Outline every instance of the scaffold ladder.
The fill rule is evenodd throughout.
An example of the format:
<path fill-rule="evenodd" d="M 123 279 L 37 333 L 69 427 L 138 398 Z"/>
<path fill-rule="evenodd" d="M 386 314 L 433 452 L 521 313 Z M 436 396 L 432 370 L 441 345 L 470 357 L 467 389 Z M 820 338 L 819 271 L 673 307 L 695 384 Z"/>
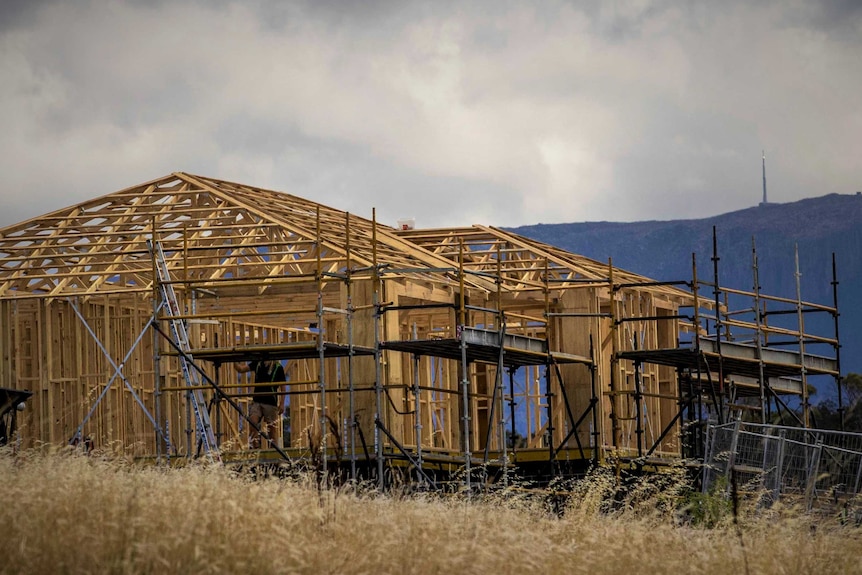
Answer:
<path fill-rule="evenodd" d="M 172 334 L 178 348 L 183 352 L 179 358 L 184 379 L 189 389 L 188 395 L 195 419 L 198 435 L 198 443 L 210 459 L 219 460 L 218 449 L 210 419 L 206 401 L 201 390 L 203 386 L 200 375 L 190 364 L 191 360 L 191 349 L 185 320 L 180 317 L 181 313 L 162 247 L 160 243 L 147 240 L 148 247 L 154 259 L 161 295 L 163 299 Z"/>

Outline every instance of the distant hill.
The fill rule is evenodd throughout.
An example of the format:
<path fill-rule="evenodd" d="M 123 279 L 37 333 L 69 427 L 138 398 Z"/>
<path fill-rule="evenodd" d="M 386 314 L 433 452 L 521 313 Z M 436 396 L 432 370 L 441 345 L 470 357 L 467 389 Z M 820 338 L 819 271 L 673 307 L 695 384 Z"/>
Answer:
<path fill-rule="evenodd" d="M 719 279 L 722 286 L 751 290 L 753 286 L 752 237 L 756 242 L 760 283 L 763 293 L 792 298 L 796 297 L 794 245 L 798 244 L 800 263 L 802 300 L 832 305 L 832 252 L 836 257 L 839 299 L 842 373 L 862 373 L 862 247 L 862 194 L 847 195 L 831 194 L 826 196 L 782 204 L 767 204 L 704 219 L 634 222 L 630 223 L 598 222 L 559 224 L 541 224 L 512 228 L 516 232 L 600 261 L 612 258 L 614 265 L 659 280 L 690 280 L 692 276 L 692 253 L 696 254 L 699 278 L 712 282 L 712 229 L 716 227 L 719 259 Z M 824 315 L 805 316 L 807 329 L 825 335 L 833 333 L 832 320 Z M 820 398 L 833 395 L 831 389 L 821 389 Z"/>

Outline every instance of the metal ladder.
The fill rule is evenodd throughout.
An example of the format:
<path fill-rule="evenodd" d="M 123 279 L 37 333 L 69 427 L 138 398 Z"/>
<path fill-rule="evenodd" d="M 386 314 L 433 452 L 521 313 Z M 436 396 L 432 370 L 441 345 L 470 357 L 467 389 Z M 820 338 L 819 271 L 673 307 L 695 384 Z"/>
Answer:
<path fill-rule="evenodd" d="M 198 444 L 211 460 L 219 461 L 220 457 L 206 402 L 201 389 L 202 385 L 201 377 L 197 370 L 190 366 L 191 360 L 191 349 L 185 320 L 179 317 L 181 313 L 174 288 L 171 280 L 164 253 L 160 243 L 147 239 L 147 246 L 155 261 L 161 295 L 165 304 L 172 334 L 177 345 L 183 352 L 179 357 L 183 376 L 189 389 L 189 396 L 194 415 L 198 437 Z"/>

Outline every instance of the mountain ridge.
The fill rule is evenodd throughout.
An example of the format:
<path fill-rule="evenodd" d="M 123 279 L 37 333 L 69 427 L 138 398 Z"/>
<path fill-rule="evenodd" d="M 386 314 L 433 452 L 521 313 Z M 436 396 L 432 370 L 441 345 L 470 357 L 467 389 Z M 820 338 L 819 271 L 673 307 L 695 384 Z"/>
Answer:
<path fill-rule="evenodd" d="M 832 194 L 785 203 L 769 203 L 699 219 L 537 224 L 506 229 L 600 261 L 612 260 L 615 266 L 661 281 L 691 280 L 694 260 L 700 280 L 713 281 L 713 226 L 715 230 L 719 261 L 719 283 L 725 287 L 752 291 L 754 283 L 754 255 L 756 251 L 758 278 L 762 293 L 796 299 L 796 250 L 798 245 L 801 295 L 802 301 L 833 305 L 832 267 L 833 255 L 836 261 L 842 373 L 862 372 L 862 336 L 858 329 L 862 324 L 862 307 L 854 304 L 862 299 L 862 194 Z M 806 327 L 820 334 L 834 334 L 833 319 L 820 316 L 806 320 Z"/>

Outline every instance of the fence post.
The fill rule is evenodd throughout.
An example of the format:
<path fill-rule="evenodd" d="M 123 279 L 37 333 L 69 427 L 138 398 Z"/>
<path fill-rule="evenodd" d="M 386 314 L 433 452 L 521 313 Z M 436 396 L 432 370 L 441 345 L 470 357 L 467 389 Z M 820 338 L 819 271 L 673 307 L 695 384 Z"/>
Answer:
<path fill-rule="evenodd" d="M 701 488 L 701 492 L 705 494 L 707 492 L 712 462 L 712 455 L 711 451 L 714 444 L 714 435 L 718 432 L 718 428 L 708 423 L 706 433 L 706 440 L 704 452 L 702 481 Z"/>
<path fill-rule="evenodd" d="M 740 420 L 735 420 L 733 428 L 733 432 L 726 469 L 726 473 L 729 475 L 732 468 L 735 463 L 736 459 L 741 422 Z"/>
<path fill-rule="evenodd" d="M 741 421 L 737 419 L 734 423 L 733 430 L 726 469 L 726 475 L 729 479 L 734 465 L 735 465 L 738 446 L 738 441 L 740 433 Z M 728 491 L 732 482 L 728 481 L 727 487 Z"/>
<path fill-rule="evenodd" d="M 776 460 L 776 473 L 773 488 L 773 501 L 778 501 L 781 492 L 783 473 L 783 469 L 785 453 L 786 430 L 783 429 L 779 430 L 778 448 Z"/>
<path fill-rule="evenodd" d="M 769 457 L 769 448 L 772 437 L 772 433 L 773 429 L 771 427 L 767 427 L 764 434 L 762 435 L 763 449 L 760 479 L 760 492 L 766 492 L 767 488 L 769 469 L 768 461 Z"/>
<path fill-rule="evenodd" d="M 816 489 L 817 477 L 819 469 L 819 464 L 823 441 L 822 436 L 818 433 L 811 464 L 809 467 L 806 488 L 806 509 L 810 511 L 811 510 Z"/>
<path fill-rule="evenodd" d="M 859 464 L 857 472 L 853 491 L 852 495 L 855 496 L 859 493 L 860 480 L 862 480 L 862 453 L 859 456 Z"/>

